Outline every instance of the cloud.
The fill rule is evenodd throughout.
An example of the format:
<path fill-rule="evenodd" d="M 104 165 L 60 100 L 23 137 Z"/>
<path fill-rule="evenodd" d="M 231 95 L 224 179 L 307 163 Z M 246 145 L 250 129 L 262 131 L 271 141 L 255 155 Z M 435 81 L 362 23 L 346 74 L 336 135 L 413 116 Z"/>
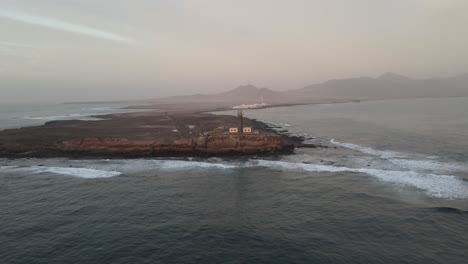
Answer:
<path fill-rule="evenodd" d="M 29 24 L 43 27 L 56 30 L 73 33 L 84 35 L 96 38 L 101 39 L 128 44 L 134 44 L 137 42 L 133 39 L 128 37 L 94 28 L 71 23 L 51 18 L 33 15 L 5 9 L 0 9 L 0 18 L 6 18 L 11 20 Z"/>

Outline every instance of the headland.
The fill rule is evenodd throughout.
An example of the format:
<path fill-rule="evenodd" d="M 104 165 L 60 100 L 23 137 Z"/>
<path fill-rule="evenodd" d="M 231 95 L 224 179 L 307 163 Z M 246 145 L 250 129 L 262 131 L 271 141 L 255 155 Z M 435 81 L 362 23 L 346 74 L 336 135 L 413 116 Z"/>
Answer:
<path fill-rule="evenodd" d="M 243 117 L 239 111 L 239 116 L 219 115 L 208 114 L 204 111 L 216 110 L 216 107 L 189 107 L 166 105 L 152 111 L 101 116 L 104 120 L 91 121 L 69 120 L 48 122 L 42 126 L 30 127 L 0 131 L 0 158 L 47 158 L 62 157 L 85 158 L 124 158 L 194 156 L 206 157 L 215 156 L 270 155 L 292 153 L 300 140 L 276 133 L 261 122 Z"/>

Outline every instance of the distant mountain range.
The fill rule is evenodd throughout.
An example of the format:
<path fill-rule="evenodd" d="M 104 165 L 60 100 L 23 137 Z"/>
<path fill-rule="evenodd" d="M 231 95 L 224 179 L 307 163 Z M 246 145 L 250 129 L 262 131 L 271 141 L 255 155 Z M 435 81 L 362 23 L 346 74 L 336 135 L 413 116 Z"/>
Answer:
<path fill-rule="evenodd" d="M 293 92 L 307 96 L 330 98 L 376 99 L 392 99 L 415 98 L 438 97 L 449 97 L 468 96 L 468 74 L 464 74 L 459 76 L 448 78 L 434 78 L 419 80 L 400 75 L 393 73 L 386 73 L 377 78 L 370 78 L 366 77 L 349 79 L 331 80 L 321 84 L 311 85 Z"/>
<path fill-rule="evenodd" d="M 152 100 L 149 102 L 155 102 L 178 103 L 185 102 L 198 103 L 209 102 L 228 103 L 233 105 L 243 103 L 247 104 L 260 102 L 260 98 L 263 97 L 266 103 L 273 104 L 306 103 L 360 100 L 393 99 L 416 98 L 453 97 L 468 97 L 468 74 L 447 78 L 414 79 L 393 73 L 386 73 L 376 78 L 365 77 L 355 78 L 330 80 L 323 83 L 311 85 L 300 89 L 285 91 L 275 91 L 265 88 L 258 88 L 252 85 L 245 85 L 226 92 L 221 93 L 204 95 L 200 94 L 194 95 L 169 97 Z"/>
<path fill-rule="evenodd" d="M 229 91 L 215 94 L 199 94 L 184 96 L 178 96 L 168 97 L 152 100 L 149 101 L 154 102 L 177 103 L 185 102 L 189 103 L 216 102 L 231 103 L 235 104 L 240 103 L 256 103 L 260 102 L 262 96 L 267 101 L 270 103 L 278 103 L 284 101 L 284 96 L 288 94 L 287 92 L 274 91 L 266 88 L 258 88 L 252 85 L 244 85 Z"/>

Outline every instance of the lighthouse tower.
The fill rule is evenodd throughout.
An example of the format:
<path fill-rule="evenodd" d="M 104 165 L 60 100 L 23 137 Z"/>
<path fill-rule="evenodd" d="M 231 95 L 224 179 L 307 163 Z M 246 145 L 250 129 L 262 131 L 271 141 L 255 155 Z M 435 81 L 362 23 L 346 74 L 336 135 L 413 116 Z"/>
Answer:
<path fill-rule="evenodd" d="M 242 134 L 244 129 L 243 122 L 243 113 L 241 109 L 239 109 L 238 112 L 237 116 L 238 120 L 238 133 L 241 134 Z"/>

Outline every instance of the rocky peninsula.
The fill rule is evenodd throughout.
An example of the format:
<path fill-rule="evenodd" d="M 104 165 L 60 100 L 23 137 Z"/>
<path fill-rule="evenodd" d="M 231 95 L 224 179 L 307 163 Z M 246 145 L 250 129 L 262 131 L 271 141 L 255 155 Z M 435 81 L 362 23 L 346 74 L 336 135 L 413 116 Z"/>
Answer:
<path fill-rule="evenodd" d="M 5 130 L 0 132 L 0 157 L 7 158 L 41 158 L 62 157 L 85 158 L 118 158 L 196 156 L 206 157 L 213 156 L 266 155 L 285 153 L 292 153 L 297 140 L 274 132 L 261 122 L 246 118 L 242 118 L 242 126 L 252 130 L 246 133 L 229 131 L 229 128 L 239 128 L 239 118 L 235 116 L 209 114 L 180 108 L 176 111 L 169 108 L 145 112 L 99 116 L 103 120 L 93 121 L 70 120 L 66 121 L 52 121 L 40 126 Z"/>

